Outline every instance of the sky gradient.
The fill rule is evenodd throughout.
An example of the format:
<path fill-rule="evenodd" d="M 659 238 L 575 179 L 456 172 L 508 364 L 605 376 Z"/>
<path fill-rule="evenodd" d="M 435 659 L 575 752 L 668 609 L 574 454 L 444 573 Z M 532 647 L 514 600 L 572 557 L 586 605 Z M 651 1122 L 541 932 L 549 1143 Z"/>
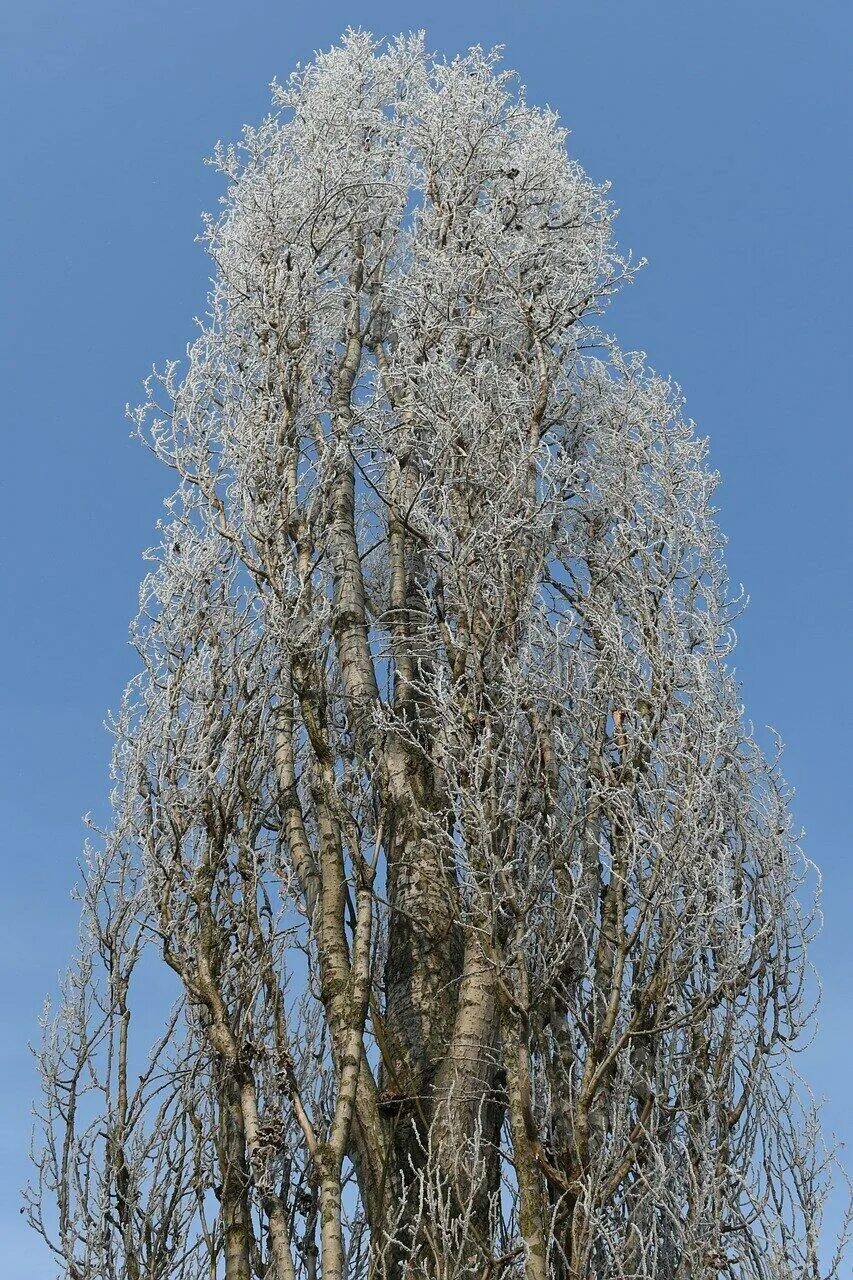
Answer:
<path fill-rule="evenodd" d="M 49 1280 L 56 1272 L 19 1215 L 18 1189 L 28 1176 L 29 1101 L 38 1086 L 26 1045 L 38 1036 L 37 1016 L 74 944 L 77 908 L 70 898 L 85 811 L 105 812 L 109 742 L 101 722 L 135 666 L 126 639 L 146 547 L 172 480 L 130 437 L 123 413 L 152 364 L 182 355 L 204 301 L 209 264 L 197 243 L 201 210 L 215 208 L 221 182 L 201 159 L 268 110 L 268 82 L 332 43 L 349 23 L 383 35 L 425 26 L 430 45 L 451 55 L 473 43 L 503 43 L 533 102 L 553 106 L 571 130 L 570 148 L 595 179 L 612 179 L 620 245 L 650 259 L 638 282 L 613 305 L 607 322 L 626 347 L 644 349 L 652 365 L 679 380 L 722 478 L 719 502 L 732 580 L 751 594 L 736 660 L 747 713 L 757 726 L 775 725 L 787 745 L 785 772 L 797 791 L 793 809 L 824 876 L 825 928 L 812 953 L 825 985 L 819 1032 L 802 1065 L 818 1093 L 831 1097 L 826 1124 L 853 1144 L 851 1104 L 853 937 L 850 514 L 851 452 L 851 96 L 847 83 L 853 12 L 848 3 L 745 0 L 734 6 L 674 0 L 480 2 L 304 4 L 173 0 L 32 0 L 5 9 L 0 30 L 0 117 L 4 126 L 0 341 L 7 458 L 0 474 L 3 624 L 0 630 L 0 772 L 5 923 L 0 945 L 0 1274 L 19 1280 Z"/>

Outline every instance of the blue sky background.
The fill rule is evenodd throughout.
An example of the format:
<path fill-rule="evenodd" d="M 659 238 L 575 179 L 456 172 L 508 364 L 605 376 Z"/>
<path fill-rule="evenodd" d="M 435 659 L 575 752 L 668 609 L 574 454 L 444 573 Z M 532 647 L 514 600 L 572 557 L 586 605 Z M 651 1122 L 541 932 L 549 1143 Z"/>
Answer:
<path fill-rule="evenodd" d="M 101 723 L 134 666 L 126 638 L 146 546 L 171 479 L 129 437 L 123 409 L 152 363 L 182 354 L 203 304 L 209 265 L 194 237 L 221 188 L 201 157 L 267 111 L 267 84 L 354 24 L 384 35 L 425 25 L 431 45 L 451 54 L 471 43 L 504 43 L 534 102 L 555 106 L 572 131 L 571 147 L 595 179 L 612 178 L 621 244 L 651 260 L 638 283 L 613 306 L 609 323 L 626 346 L 646 349 L 653 365 L 679 380 L 723 478 L 720 503 L 732 577 L 752 594 L 737 659 L 748 713 L 758 725 L 775 724 L 788 744 L 786 772 L 798 791 L 794 809 L 825 876 L 826 927 L 813 952 L 825 985 L 820 1031 L 804 1065 L 818 1093 L 831 1095 L 828 1124 L 853 1144 L 851 987 L 853 983 L 850 508 L 851 460 L 851 95 L 847 83 L 853 8 L 839 1 L 741 0 L 736 4 L 673 0 L 381 3 L 291 4 L 269 0 L 81 0 L 33 0 L 3 7 L 0 46 L 2 144 L 0 378 L 6 444 L 0 476 L 0 570 L 2 577 L 0 772 L 4 903 L 0 950 L 0 1273 L 16 1280 L 48 1280 L 55 1272 L 19 1217 L 17 1191 L 27 1176 L 28 1101 L 37 1086 L 25 1043 L 37 1035 L 36 1016 L 74 943 L 77 907 L 69 899 L 86 809 L 104 810 L 109 742 Z"/>

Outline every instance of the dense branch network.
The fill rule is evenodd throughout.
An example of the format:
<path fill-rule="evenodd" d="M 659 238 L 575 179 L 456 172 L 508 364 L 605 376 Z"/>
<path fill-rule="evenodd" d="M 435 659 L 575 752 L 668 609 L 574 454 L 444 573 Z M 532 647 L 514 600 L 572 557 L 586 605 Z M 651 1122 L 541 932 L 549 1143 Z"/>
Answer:
<path fill-rule="evenodd" d="M 776 764 L 766 762 L 744 722 L 728 659 L 733 615 L 711 503 L 715 480 L 674 388 L 604 336 L 595 318 L 633 267 L 614 250 L 608 198 L 567 155 L 556 116 L 528 106 L 514 79 L 480 48 L 444 63 L 412 36 L 384 46 L 354 32 L 275 89 L 275 113 L 215 157 L 229 184 L 221 214 L 205 230 L 216 273 L 208 312 L 186 362 L 151 378 L 137 430 L 178 478 L 132 634 L 142 662 L 115 720 L 113 823 L 86 858 L 81 952 L 40 1053 L 44 1087 L 28 1211 L 70 1280 L 360 1280 L 581 1280 L 789 1280 L 838 1274 L 840 1257 L 820 1271 L 818 1235 L 831 1162 L 790 1059 L 807 1019 L 805 874 Z"/>

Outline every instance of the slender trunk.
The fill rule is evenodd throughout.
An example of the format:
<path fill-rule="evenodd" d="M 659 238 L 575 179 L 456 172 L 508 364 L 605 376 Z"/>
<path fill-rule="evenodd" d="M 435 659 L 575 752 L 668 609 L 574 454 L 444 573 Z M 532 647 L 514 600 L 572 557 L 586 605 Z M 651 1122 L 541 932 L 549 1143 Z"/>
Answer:
<path fill-rule="evenodd" d="M 534 1145 L 537 1141 L 531 1107 L 529 1057 L 523 1028 L 515 1011 L 504 1008 L 501 1023 L 503 1054 L 506 1074 L 513 1156 L 518 1190 L 518 1221 L 525 1248 L 525 1280 L 547 1280 L 547 1238 L 542 1179 L 536 1164 Z"/>
<path fill-rule="evenodd" d="M 246 1158 L 245 1135 L 238 1093 L 230 1074 L 223 1074 L 220 1091 L 219 1140 L 219 1160 L 221 1184 L 220 1199 L 220 1211 L 224 1240 L 225 1280 L 251 1280 L 251 1222 L 248 1196 L 249 1176 Z"/>

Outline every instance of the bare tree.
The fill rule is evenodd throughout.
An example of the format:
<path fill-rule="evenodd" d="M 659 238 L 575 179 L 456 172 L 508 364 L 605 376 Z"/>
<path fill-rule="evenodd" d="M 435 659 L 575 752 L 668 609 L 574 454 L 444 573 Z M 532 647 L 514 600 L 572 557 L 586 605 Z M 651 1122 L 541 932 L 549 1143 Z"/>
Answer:
<path fill-rule="evenodd" d="M 778 768 L 754 743 L 728 663 L 738 602 L 728 591 L 703 444 L 682 416 L 679 392 L 606 337 L 596 318 L 635 268 L 614 249 L 612 205 L 569 156 L 555 115 L 529 107 L 513 77 L 478 47 L 449 63 L 426 54 L 420 35 L 383 45 L 355 32 L 274 89 L 275 113 L 214 157 L 229 183 L 221 215 L 205 224 L 215 275 L 209 311 L 185 361 L 151 377 L 136 429 L 178 478 L 132 633 L 142 662 L 115 720 L 113 823 L 84 866 L 82 947 L 39 1057 L 44 1084 L 27 1210 L 71 1280 L 317 1280 L 629 1280 L 801 1280 L 839 1275 L 841 1252 L 821 1270 L 818 1237 L 833 1161 L 791 1060 L 808 1020 L 809 864 L 797 845 Z"/>

